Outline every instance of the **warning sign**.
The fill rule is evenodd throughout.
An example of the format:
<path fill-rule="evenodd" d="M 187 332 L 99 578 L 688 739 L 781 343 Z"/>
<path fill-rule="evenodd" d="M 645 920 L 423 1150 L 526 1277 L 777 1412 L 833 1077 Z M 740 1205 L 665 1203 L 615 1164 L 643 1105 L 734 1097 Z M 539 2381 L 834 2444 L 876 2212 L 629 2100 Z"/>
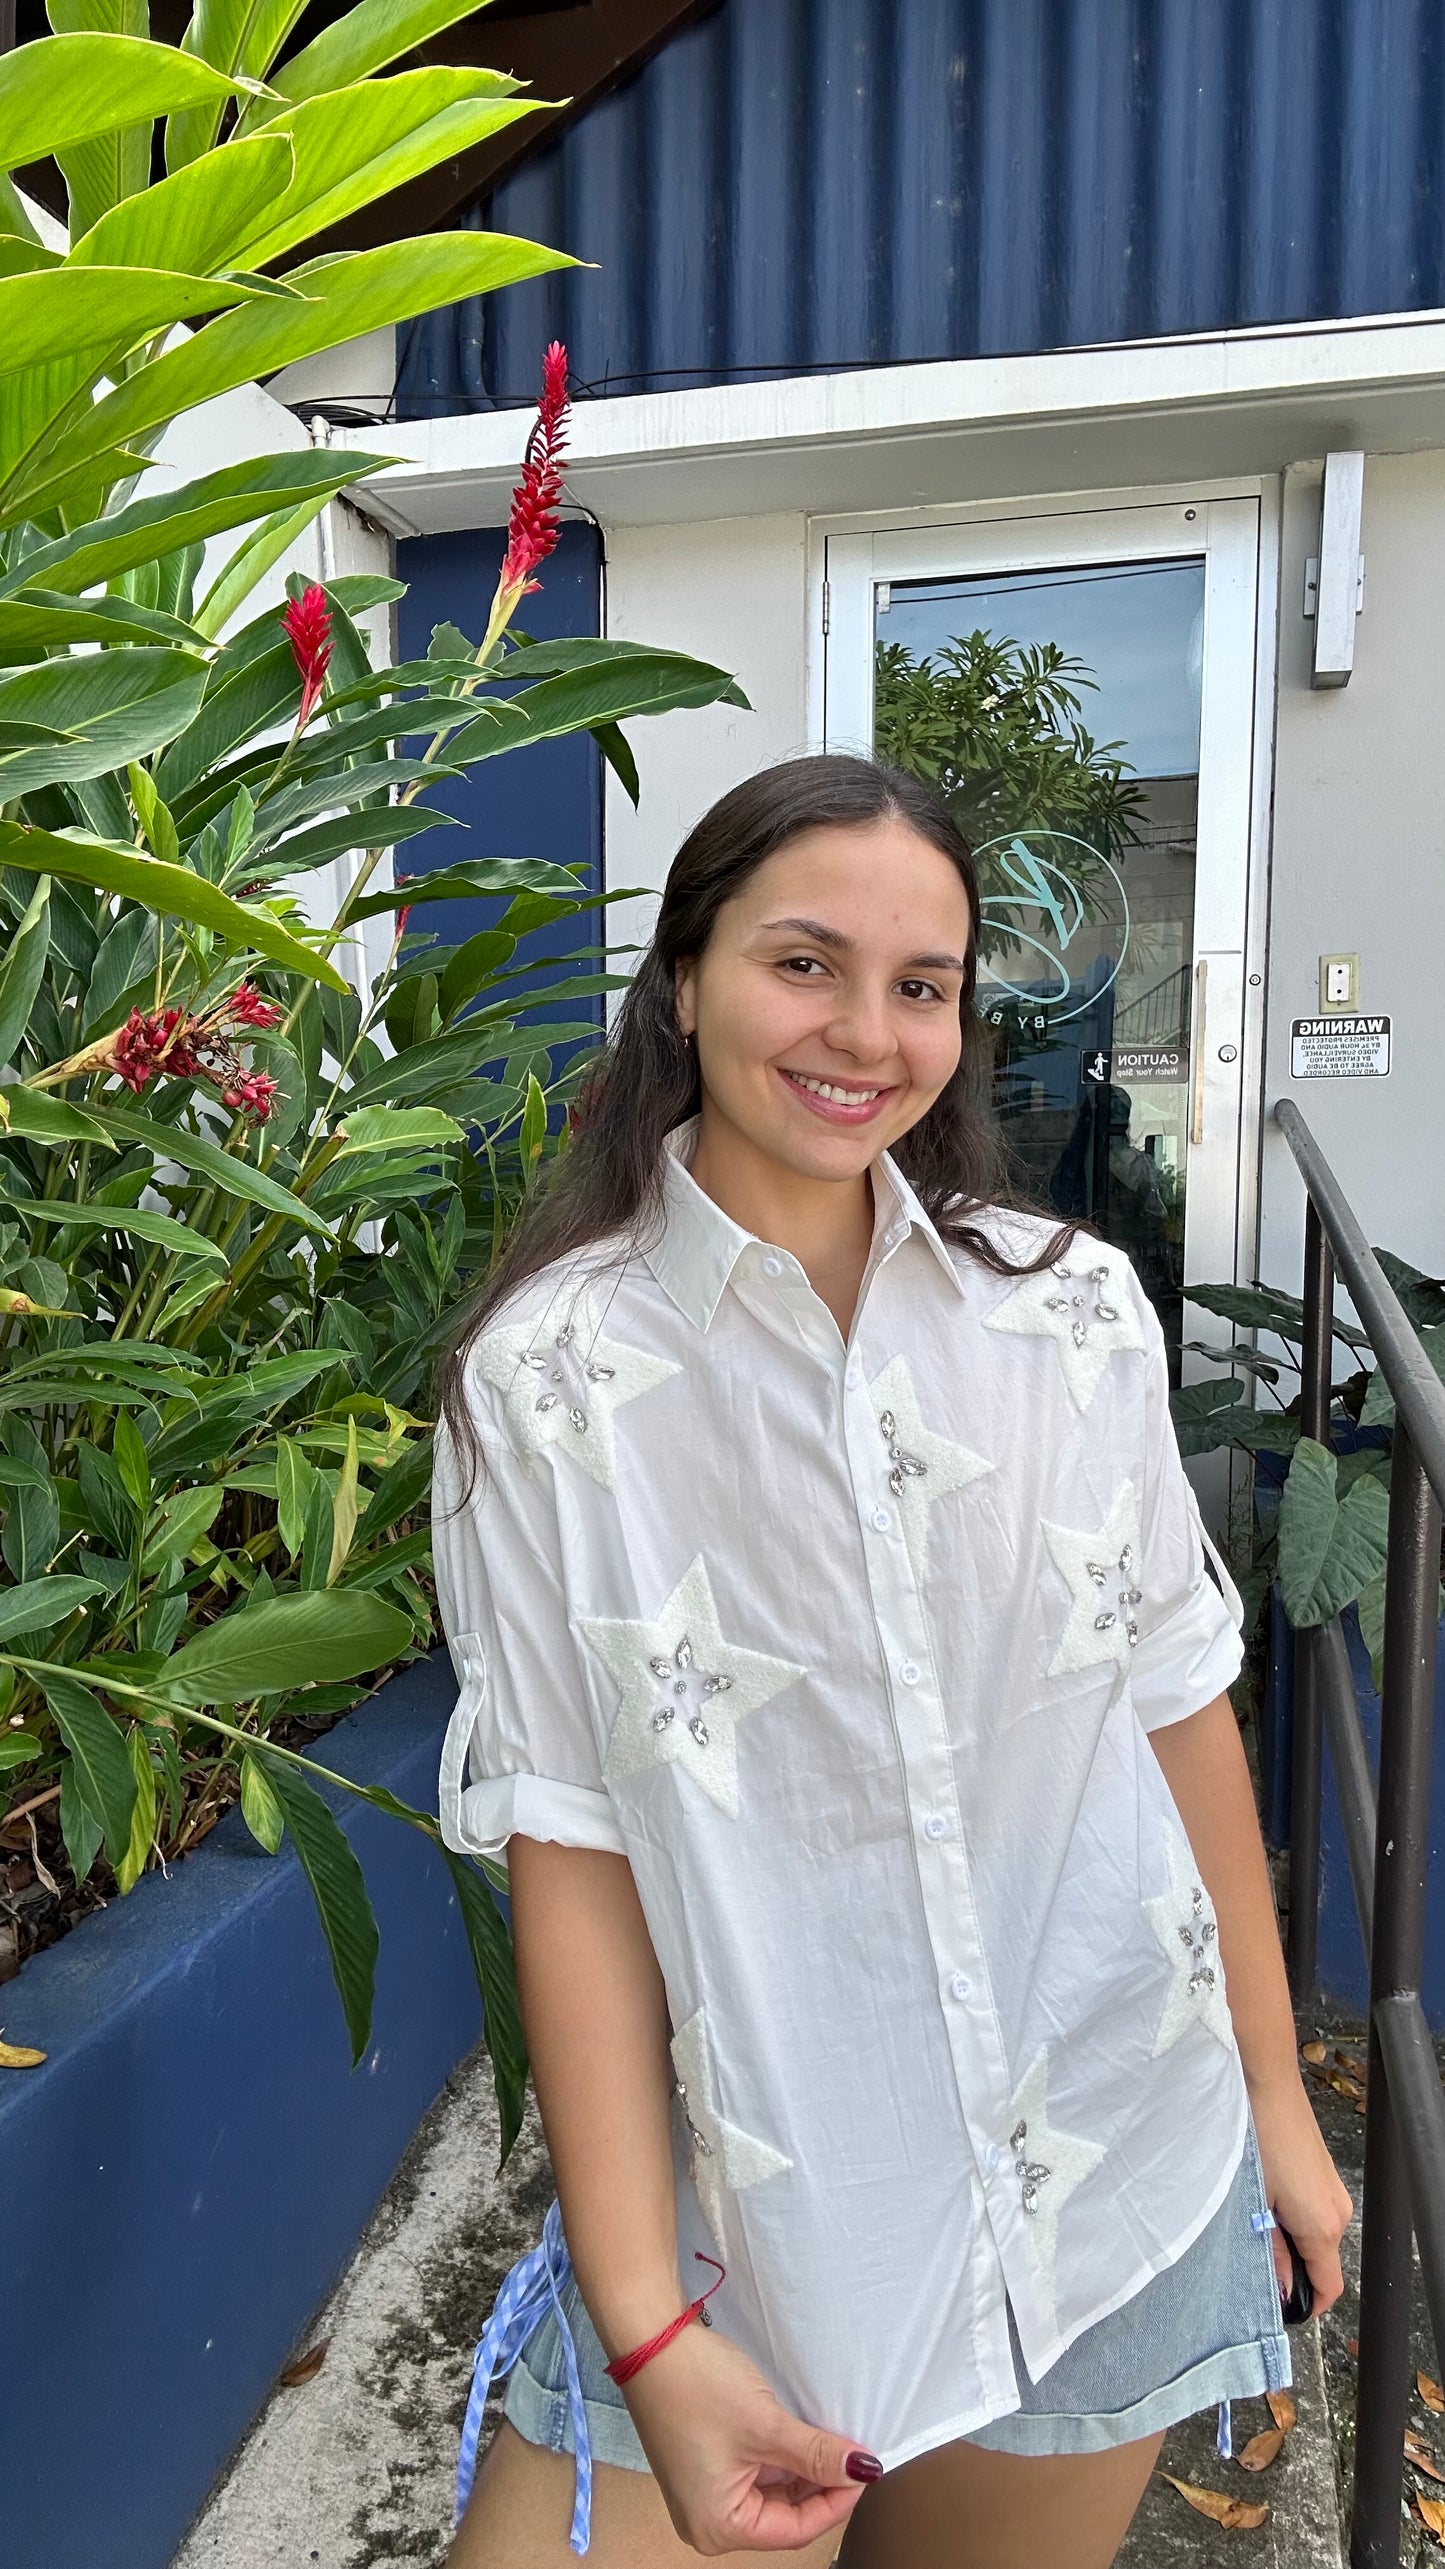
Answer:
<path fill-rule="evenodd" d="M 1389 1015 L 1343 1015 L 1294 1019 L 1291 1030 L 1291 1075 L 1293 1079 L 1352 1078 L 1388 1075 L 1391 1065 L 1391 1019 Z"/>
<path fill-rule="evenodd" d="M 1149 1083 L 1182 1083 L 1187 1073 L 1186 1057 L 1182 1045 L 1114 1050 L 1114 1077 L 1118 1081 L 1130 1084 Z"/>

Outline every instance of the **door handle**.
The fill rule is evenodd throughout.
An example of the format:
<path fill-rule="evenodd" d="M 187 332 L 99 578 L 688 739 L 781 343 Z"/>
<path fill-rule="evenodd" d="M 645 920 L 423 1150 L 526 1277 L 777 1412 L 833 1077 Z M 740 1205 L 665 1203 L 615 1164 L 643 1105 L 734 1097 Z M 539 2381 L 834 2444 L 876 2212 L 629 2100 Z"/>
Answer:
<path fill-rule="evenodd" d="M 1191 1144 L 1196 1146 L 1202 1143 L 1204 1136 L 1204 1089 L 1208 961 L 1202 957 L 1195 965 L 1194 983 L 1195 1055 L 1194 1060 L 1190 1138 Z"/>

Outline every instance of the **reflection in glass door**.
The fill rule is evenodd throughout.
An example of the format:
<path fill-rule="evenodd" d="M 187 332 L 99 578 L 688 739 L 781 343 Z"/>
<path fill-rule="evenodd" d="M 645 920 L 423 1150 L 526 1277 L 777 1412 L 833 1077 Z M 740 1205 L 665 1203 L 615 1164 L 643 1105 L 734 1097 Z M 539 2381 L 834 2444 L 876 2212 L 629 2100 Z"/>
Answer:
<path fill-rule="evenodd" d="M 875 738 L 883 754 L 910 760 L 912 699 L 967 713 L 969 680 L 983 679 L 979 718 L 996 724 L 996 758 L 942 763 L 953 801 L 977 848 L 983 899 L 979 1006 L 996 1033 L 996 1099 L 1021 1183 L 1035 1200 L 1088 1220 L 1128 1250 L 1174 1344 L 1180 1339 L 1204 576 L 1198 560 L 876 584 Z M 1053 729 L 1064 755 L 1052 761 L 1039 730 Z"/>
<path fill-rule="evenodd" d="M 1215 679 L 1210 722 L 1206 630 L 1235 652 L 1252 630 L 1252 594 L 1229 601 L 1228 563 L 1210 562 L 1204 512 L 1148 509 L 1068 522 L 1042 520 L 829 542 L 833 612 L 828 664 L 828 739 L 839 746 L 867 737 L 881 755 L 923 773 L 942 788 L 978 855 L 982 901 L 979 1007 L 995 1033 L 995 1098 L 1022 1191 L 1063 1216 L 1081 1216 L 1128 1252 L 1161 1318 L 1178 1379 L 1187 1278 L 1233 1272 L 1239 1109 L 1238 1041 L 1247 849 L 1250 695 Z M 867 655 L 868 696 L 855 674 Z"/>

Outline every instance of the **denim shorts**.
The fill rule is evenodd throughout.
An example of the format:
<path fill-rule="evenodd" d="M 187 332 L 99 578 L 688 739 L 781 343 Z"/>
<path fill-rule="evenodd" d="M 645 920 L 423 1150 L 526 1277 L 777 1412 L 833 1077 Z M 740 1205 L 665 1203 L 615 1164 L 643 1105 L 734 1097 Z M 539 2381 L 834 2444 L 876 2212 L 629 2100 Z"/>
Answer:
<path fill-rule="evenodd" d="M 1191 2247 L 1125 2304 L 1079 2336 L 1037 2384 L 1029 2379 L 1010 2312 L 1010 2335 L 1019 2406 L 960 2439 L 992 2449 L 1026 2455 L 1089 2452 L 1142 2439 L 1206 2408 L 1288 2387 L 1292 2370 L 1268 2230 L 1254 2226 L 1267 2209 L 1256 2144 L 1250 2129 L 1238 2172 L 1223 2204 Z M 511 2373 L 505 2415 L 526 2441 L 559 2452 L 575 2451 L 560 2332 L 553 2314 L 538 2327 Z M 606 2375 L 603 2350 L 571 2278 L 561 2296 L 574 2339 L 594 2459 L 638 2471 L 649 2468 L 620 2391 Z"/>

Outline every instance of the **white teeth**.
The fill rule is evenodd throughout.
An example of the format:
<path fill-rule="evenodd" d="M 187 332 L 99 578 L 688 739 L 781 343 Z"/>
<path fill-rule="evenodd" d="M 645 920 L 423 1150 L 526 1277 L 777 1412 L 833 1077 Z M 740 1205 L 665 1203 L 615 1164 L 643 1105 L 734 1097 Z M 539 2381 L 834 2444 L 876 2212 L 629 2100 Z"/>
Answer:
<path fill-rule="evenodd" d="M 799 1085 L 828 1101 L 854 1104 L 871 1101 L 883 1092 L 879 1089 L 849 1089 L 799 1074 L 788 1073 L 789 1078 Z"/>

